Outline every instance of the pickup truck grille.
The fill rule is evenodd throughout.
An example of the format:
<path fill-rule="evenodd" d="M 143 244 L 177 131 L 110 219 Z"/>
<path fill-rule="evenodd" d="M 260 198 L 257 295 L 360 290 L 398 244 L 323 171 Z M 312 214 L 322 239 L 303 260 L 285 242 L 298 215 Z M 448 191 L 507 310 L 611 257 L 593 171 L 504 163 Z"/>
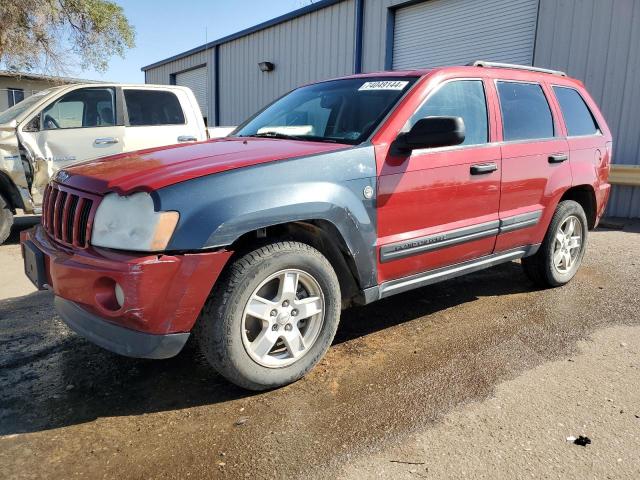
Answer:
<path fill-rule="evenodd" d="M 66 245 L 78 248 L 88 248 L 91 235 L 91 229 L 99 197 L 65 187 L 53 182 L 46 187 L 43 199 L 42 216 L 42 223 L 44 228 L 56 241 Z"/>

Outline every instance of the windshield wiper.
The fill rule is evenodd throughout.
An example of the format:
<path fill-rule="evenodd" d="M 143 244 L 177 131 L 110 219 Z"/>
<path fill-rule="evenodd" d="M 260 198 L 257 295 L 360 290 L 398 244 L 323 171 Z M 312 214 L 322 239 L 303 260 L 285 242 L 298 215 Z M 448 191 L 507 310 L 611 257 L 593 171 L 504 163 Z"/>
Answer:
<path fill-rule="evenodd" d="M 289 135 L 278 132 L 272 131 L 266 131 L 268 132 L 264 132 L 256 133 L 251 135 L 247 135 L 245 136 L 252 137 L 264 137 L 268 138 L 291 139 L 297 139 L 298 137 L 294 135 Z"/>
<path fill-rule="evenodd" d="M 339 143 L 339 141 L 335 139 L 326 137 L 305 135 L 288 135 L 283 133 L 277 132 L 269 131 L 248 135 L 243 135 L 243 137 L 275 138 L 280 139 L 284 139 L 304 141 L 314 141 L 330 143 Z"/>

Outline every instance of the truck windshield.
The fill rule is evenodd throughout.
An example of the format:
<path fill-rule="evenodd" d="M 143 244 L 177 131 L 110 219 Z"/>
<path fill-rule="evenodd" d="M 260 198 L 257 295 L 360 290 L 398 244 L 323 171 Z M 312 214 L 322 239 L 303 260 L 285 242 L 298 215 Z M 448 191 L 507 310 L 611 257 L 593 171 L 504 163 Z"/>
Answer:
<path fill-rule="evenodd" d="M 36 93 L 30 96 L 18 103 L 4 111 L 0 113 L 0 124 L 6 124 L 14 120 L 18 117 L 24 112 L 28 110 L 33 105 L 42 100 L 42 98 L 50 93 L 47 89 Z"/>
<path fill-rule="evenodd" d="M 329 81 L 298 88 L 279 99 L 239 127 L 233 136 L 246 137 L 266 137 L 354 144 L 362 143 L 369 136 L 404 94 L 415 82 L 418 77 L 370 77 Z"/>

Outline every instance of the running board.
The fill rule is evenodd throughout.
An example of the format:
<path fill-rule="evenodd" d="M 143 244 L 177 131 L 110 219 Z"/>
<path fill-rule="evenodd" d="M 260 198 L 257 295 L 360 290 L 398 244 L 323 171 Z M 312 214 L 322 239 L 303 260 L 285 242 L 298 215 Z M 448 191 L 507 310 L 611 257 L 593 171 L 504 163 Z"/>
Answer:
<path fill-rule="evenodd" d="M 535 254 L 540 244 L 523 247 L 482 257 L 457 264 L 385 282 L 378 286 L 366 289 L 364 293 L 365 303 L 370 303 L 377 300 L 410 290 L 433 284 L 514 260 Z"/>

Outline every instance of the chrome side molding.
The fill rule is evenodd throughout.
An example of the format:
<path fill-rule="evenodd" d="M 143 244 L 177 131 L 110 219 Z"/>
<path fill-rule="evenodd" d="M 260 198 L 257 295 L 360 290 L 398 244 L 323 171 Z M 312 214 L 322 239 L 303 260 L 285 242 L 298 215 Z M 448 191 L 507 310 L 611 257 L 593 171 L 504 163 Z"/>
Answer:
<path fill-rule="evenodd" d="M 382 246 L 380 250 L 380 261 L 383 263 L 456 245 L 529 227 L 536 225 L 541 219 L 543 211 L 539 210 L 497 220 L 411 239 L 393 243 Z"/>

